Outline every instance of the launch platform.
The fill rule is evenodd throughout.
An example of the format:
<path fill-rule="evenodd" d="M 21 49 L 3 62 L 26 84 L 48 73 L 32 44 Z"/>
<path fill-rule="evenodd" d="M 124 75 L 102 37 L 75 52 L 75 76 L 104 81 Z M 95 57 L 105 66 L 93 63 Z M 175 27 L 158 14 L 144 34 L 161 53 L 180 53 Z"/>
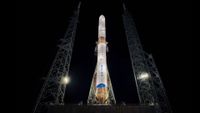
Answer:
<path fill-rule="evenodd" d="M 155 113 L 154 108 L 149 106 L 135 105 L 107 105 L 103 106 L 97 105 L 51 105 L 53 106 L 49 106 L 48 111 L 47 113 Z"/>

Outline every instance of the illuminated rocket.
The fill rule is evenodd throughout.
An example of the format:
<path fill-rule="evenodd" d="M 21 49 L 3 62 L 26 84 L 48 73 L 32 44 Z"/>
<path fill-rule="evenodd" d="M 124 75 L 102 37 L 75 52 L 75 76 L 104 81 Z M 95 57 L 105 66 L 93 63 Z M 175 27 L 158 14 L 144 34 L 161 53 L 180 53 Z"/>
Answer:
<path fill-rule="evenodd" d="M 102 14 L 99 18 L 98 34 L 97 51 L 97 62 L 96 71 L 97 75 L 96 80 L 96 98 L 101 101 L 103 102 L 104 101 L 108 98 L 107 77 L 107 71 L 108 71 L 107 67 L 106 56 L 106 52 L 107 44 L 105 34 L 106 33 L 105 28 L 105 18 Z"/>
<path fill-rule="evenodd" d="M 109 72 L 108 72 L 106 56 L 107 48 L 106 35 L 105 18 L 102 14 L 99 18 L 98 33 L 98 39 L 96 48 L 97 56 L 97 62 L 95 71 L 92 82 L 90 90 L 90 93 L 88 99 L 88 103 L 97 104 L 114 104 L 115 102 L 114 94 L 112 88 L 111 81 L 109 76 Z"/>

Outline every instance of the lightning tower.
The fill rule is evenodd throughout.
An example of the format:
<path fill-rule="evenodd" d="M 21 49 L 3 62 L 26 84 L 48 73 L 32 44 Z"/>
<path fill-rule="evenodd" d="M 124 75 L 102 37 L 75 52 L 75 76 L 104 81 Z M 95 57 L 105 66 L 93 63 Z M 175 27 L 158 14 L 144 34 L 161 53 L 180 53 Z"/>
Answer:
<path fill-rule="evenodd" d="M 40 92 L 40 94 L 37 100 L 36 105 L 33 111 L 33 113 L 46 113 L 47 111 L 47 107 L 50 105 L 63 105 L 64 103 L 64 98 L 66 86 L 67 77 L 69 76 L 69 70 L 72 54 L 73 47 L 74 43 L 75 36 L 76 34 L 76 30 L 78 22 L 80 5 L 81 4 L 79 1 L 78 7 L 71 18 L 70 19 L 68 27 L 65 35 L 64 38 L 61 39 L 61 43 L 57 46 L 59 47 L 55 58 L 53 62 L 52 66 L 49 72 L 44 84 Z"/>
<path fill-rule="evenodd" d="M 131 15 L 128 11 L 125 6 L 125 4 L 123 4 L 124 12 L 123 17 L 123 21 L 125 30 L 125 34 L 126 34 L 129 51 L 132 67 L 133 72 L 136 84 L 139 100 L 141 105 L 153 106 L 155 109 L 156 113 L 172 113 L 172 111 L 169 104 L 168 99 L 166 95 L 165 89 L 162 82 L 158 71 L 154 61 L 152 55 L 147 53 L 143 50 L 135 24 Z"/>

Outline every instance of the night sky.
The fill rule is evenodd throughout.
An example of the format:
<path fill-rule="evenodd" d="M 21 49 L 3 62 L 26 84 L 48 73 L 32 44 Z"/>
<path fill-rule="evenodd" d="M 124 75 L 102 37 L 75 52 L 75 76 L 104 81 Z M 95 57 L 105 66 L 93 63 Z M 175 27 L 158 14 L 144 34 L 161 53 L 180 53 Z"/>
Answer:
<path fill-rule="evenodd" d="M 180 1 L 175 2 L 172 0 L 165 1 L 157 0 L 152 1 L 138 0 L 123 0 L 134 18 L 136 25 L 144 50 L 149 53 L 152 53 L 164 84 L 174 113 L 185 112 L 191 113 L 190 107 L 192 106 L 192 53 L 192 23 L 191 3 Z M 66 90 L 65 103 L 77 103 L 81 101 L 86 102 L 88 96 L 92 78 L 96 64 L 96 57 L 94 51 L 98 37 L 98 19 L 101 14 L 105 15 L 106 21 L 106 31 L 109 50 L 107 54 L 107 62 L 110 75 L 117 104 L 124 102 L 128 104 L 138 104 L 137 92 L 135 86 L 134 77 L 132 76 L 132 69 L 124 30 L 121 16 L 123 12 L 122 5 L 122 0 L 99 0 L 83 0 L 80 12 L 80 19 L 78 25 L 77 34 L 74 46 L 70 70 L 71 81 Z M 49 70 L 58 48 L 57 45 L 60 39 L 64 36 L 68 23 L 69 18 L 76 6 L 78 0 L 68 0 L 44 1 L 37 0 L 33 1 L 28 1 L 18 2 L 16 16 L 17 16 L 16 31 L 17 35 L 16 42 L 16 106 L 19 113 L 31 113 L 36 101 L 40 89 Z"/>

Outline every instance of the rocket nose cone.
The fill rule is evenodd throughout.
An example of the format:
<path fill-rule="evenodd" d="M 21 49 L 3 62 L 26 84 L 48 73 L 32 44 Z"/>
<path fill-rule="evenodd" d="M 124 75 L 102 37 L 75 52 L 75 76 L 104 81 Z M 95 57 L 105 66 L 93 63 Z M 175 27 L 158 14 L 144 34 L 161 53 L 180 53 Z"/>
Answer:
<path fill-rule="evenodd" d="M 104 15 L 100 15 L 99 20 L 105 20 L 105 16 Z"/>
<path fill-rule="evenodd" d="M 105 29 L 106 31 L 105 24 L 105 19 L 104 15 L 100 15 L 99 20 L 98 34 L 98 37 L 104 37 L 105 39 L 106 33 Z"/>

